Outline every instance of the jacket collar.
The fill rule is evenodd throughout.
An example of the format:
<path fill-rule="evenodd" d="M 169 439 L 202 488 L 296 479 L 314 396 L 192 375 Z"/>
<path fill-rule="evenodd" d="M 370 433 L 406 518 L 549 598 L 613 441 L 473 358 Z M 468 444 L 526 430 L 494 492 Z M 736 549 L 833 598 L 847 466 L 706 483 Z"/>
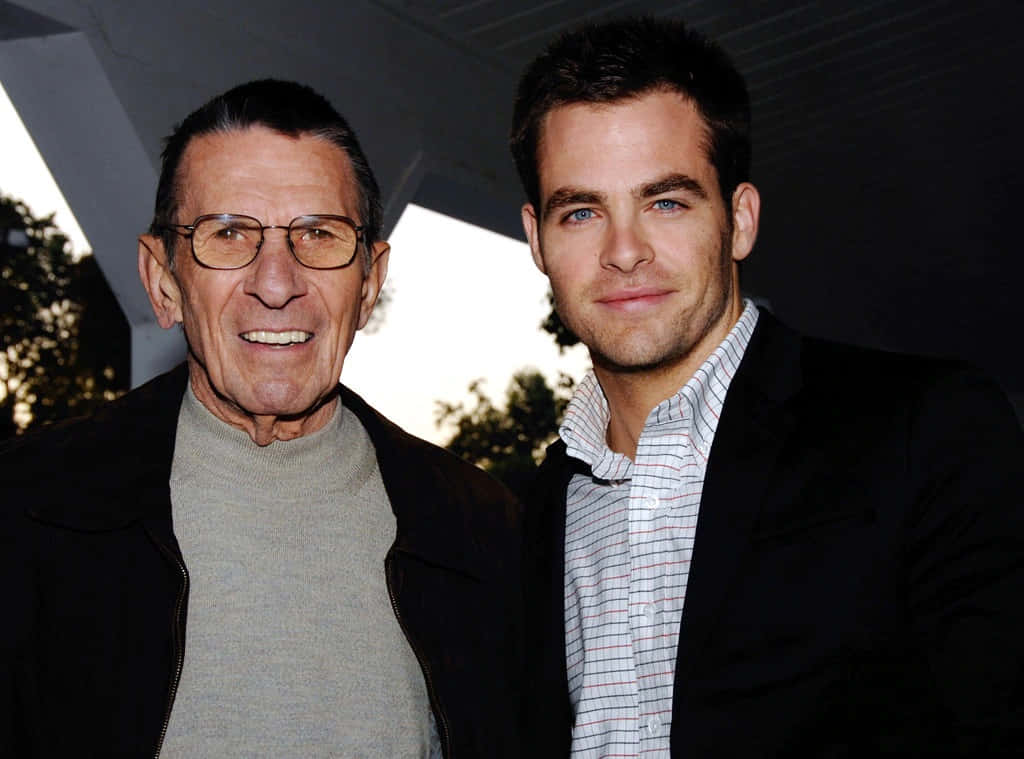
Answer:
<path fill-rule="evenodd" d="M 689 577 L 679 647 L 677 682 L 686 682 L 689 667 L 698 659 L 698 653 L 713 630 L 729 587 L 742 564 L 767 491 L 775 480 L 779 459 L 798 422 L 789 403 L 802 389 L 802 339 L 767 312 L 762 312 L 756 331 L 729 390 L 708 463 Z"/>
<path fill-rule="evenodd" d="M 169 482 L 178 414 L 188 375 L 184 363 L 122 397 L 101 407 L 94 415 L 59 425 L 27 440 L 17 453 L 26 463 L 19 484 L 30 516 L 47 523 L 85 531 L 103 531 L 121 528 L 140 519 L 169 516 Z M 48 469 L 56 461 L 61 471 Z"/>
<path fill-rule="evenodd" d="M 117 530 L 141 520 L 168 520 L 170 515 L 170 478 L 178 415 L 188 379 L 187 365 L 183 364 L 102 407 L 91 417 L 63 424 L 25 440 L 13 453 L 21 462 L 14 487 L 31 517 L 45 523 L 87 532 Z M 487 476 L 468 477 L 470 466 L 450 453 L 409 434 L 370 407 L 359 395 L 339 384 L 341 402 L 359 418 L 374 444 L 383 482 L 399 526 L 395 548 L 430 562 L 471 573 L 486 546 L 476 544 L 472 536 L 452 536 L 452 502 L 476 497 L 472 483 L 484 482 Z M 501 488 L 493 482 L 494 490 L 479 495 L 496 501 Z M 55 474 L 53 461 L 62 468 Z"/>
<path fill-rule="evenodd" d="M 406 432 L 368 405 L 358 394 L 341 385 L 342 404 L 356 415 L 367 431 L 375 448 L 382 479 L 398 525 L 395 549 L 429 563 L 457 570 L 476 577 L 478 567 L 490 565 L 481 559 L 488 550 L 488 536 L 473 528 L 473 509 L 519 508 L 499 483 L 451 453 Z"/>

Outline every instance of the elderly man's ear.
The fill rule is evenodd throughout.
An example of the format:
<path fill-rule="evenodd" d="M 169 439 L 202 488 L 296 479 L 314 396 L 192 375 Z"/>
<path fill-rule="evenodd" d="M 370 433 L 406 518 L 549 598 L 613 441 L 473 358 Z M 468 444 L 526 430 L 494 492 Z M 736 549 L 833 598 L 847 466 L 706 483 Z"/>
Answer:
<path fill-rule="evenodd" d="M 145 234 L 138 237 L 138 263 L 140 279 L 147 292 L 157 321 L 162 328 L 167 329 L 182 321 L 181 300 L 181 292 L 176 279 L 171 269 L 167 254 L 162 240 L 156 236 Z"/>
<path fill-rule="evenodd" d="M 375 304 L 382 289 L 387 275 L 390 249 L 390 245 L 385 241 L 374 242 L 370 268 L 362 283 L 359 319 L 357 323 L 357 329 L 362 329 L 368 322 Z"/>

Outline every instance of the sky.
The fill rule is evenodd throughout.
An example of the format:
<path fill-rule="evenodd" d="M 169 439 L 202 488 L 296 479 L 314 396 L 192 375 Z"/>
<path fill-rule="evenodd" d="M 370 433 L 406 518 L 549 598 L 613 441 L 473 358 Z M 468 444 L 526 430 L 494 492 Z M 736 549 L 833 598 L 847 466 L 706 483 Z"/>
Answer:
<path fill-rule="evenodd" d="M 455 402 L 468 400 L 467 387 L 473 380 L 484 379 L 483 390 L 499 403 L 514 372 L 525 367 L 540 369 L 552 384 L 561 370 L 579 381 L 590 364 L 585 349 L 578 346 L 560 355 L 552 337 L 538 328 L 548 312 L 546 279 L 534 266 L 526 244 L 416 206 L 408 206 L 389 238 L 392 246 L 387 284 L 391 296 L 372 332 L 359 333 L 343 367 L 342 380 L 384 414 L 413 434 L 444 444 L 451 432 L 435 425 L 436 401 Z M 24 200 L 36 217 L 55 212 L 55 223 L 70 239 L 76 255 L 91 250 L 87 240 L 0 85 L 0 193 Z"/>

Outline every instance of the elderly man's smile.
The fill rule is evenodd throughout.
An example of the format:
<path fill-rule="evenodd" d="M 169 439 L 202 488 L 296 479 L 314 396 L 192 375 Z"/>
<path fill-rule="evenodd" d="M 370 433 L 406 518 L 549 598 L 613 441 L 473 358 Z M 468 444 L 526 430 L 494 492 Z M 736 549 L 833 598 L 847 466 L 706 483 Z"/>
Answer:
<path fill-rule="evenodd" d="M 250 343 L 283 346 L 305 343 L 312 339 L 314 333 L 297 330 L 280 331 L 260 330 L 253 330 L 239 334 L 241 338 Z"/>

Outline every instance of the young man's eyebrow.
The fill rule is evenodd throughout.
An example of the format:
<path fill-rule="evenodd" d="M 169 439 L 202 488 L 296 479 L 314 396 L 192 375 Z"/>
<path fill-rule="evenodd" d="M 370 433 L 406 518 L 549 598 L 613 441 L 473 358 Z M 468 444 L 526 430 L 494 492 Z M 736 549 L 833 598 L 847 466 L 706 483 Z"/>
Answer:
<path fill-rule="evenodd" d="M 578 204 L 601 204 L 606 197 L 601 193 L 570 187 L 562 187 L 552 193 L 545 202 L 543 212 L 545 217 L 549 214 L 561 207 Z"/>
<path fill-rule="evenodd" d="M 682 190 L 688 192 L 702 200 L 708 198 L 708 193 L 699 181 L 685 174 L 679 173 L 671 173 L 652 182 L 639 186 L 635 193 L 639 198 L 648 198 L 670 192 Z"/>

